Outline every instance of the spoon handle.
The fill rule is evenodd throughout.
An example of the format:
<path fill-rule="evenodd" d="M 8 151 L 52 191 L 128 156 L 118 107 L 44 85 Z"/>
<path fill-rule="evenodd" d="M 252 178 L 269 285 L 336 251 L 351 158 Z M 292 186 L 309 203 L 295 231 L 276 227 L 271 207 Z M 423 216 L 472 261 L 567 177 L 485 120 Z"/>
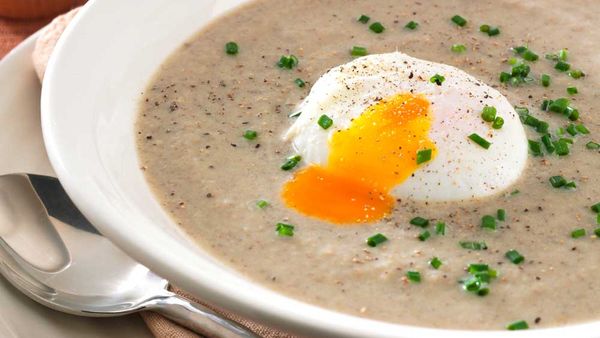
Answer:
<path fill-rule="evenodd" d="M 175 294 L 169 292 L 166 296 L 154 299 L 147 305 L 147 309 L 157 312 L 185 327 L 195 332 L 208 337 L 237 338 L 241 337 L 250 338 L 260 338 L 246 327 L 233 321 L 224 318 L 207 307 L 198 303 L 190 301 Z"/>

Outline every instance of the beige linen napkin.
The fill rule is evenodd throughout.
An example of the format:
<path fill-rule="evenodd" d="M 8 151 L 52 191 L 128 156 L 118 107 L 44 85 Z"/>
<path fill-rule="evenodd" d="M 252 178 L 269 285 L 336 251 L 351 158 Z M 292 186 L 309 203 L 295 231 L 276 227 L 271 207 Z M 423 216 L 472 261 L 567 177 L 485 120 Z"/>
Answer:
<path fill-rule="evenodd" d="M 44 74 L 49 57 L 58 39 L 68 24 L 80 9 L 77 8 L 69 12 L 56 18 L 49 24 L 44 29 L 36 44 L 32 58 L 37 73 L 41 81 Z M 185 328 L 156 313 L 147 311 L 140 314 L 152 333 L 158 338 L 198 338 L 200 336 Z M 172 288 L 172 291 L 186 298 L 208 306 L 216 312 L 231 320 L 235 321 L 244 325 L 260 336 L 270 338 L 293 338 L 294 336 L 262 325 L 243 318 L 233 313 L 221 310 L 202 302 L 196 298 L 180 289 Z"/>

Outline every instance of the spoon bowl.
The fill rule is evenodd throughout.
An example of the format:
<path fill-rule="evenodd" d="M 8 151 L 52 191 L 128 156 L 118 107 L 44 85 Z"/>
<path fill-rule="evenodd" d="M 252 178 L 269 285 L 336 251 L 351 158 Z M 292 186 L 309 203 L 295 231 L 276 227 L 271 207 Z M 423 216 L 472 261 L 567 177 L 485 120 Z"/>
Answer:
<path fill-rule="evenodd" d="M 37 239 L 52 253 L 58 256 L 51 260 L 57 269 L 40 269 L 40 263 L 35 261 L 36 255 L 25 255 L 34 245 L 26 245 L 0 232 L 0 273 L 17 288 L 34 300 L 53 309 L 76 315 L 98 317 L 124 315 L 144 310 L 156 311 L 181 324 L 201 334 L 223 337 L 256 337 L 249 329 L 222 317 L 203 305 L 191 302 L 167 290 L 169 283 L 129 257 L 99 233 L 74 205 L 56 178 L 29 174 L 0 175 L 0 188 L 4 196 L 28 196 L 17 201 L 29 203 L 8 203 L 11 217 L 15 218 L 16 226 L 31 226 L 47 234 Z M 32 208 L 37 210 L 33 212 L 38 217 L 22 220 L 25 215 L 32 215 Z M 0 201 L 6 205 L 8 200 Z"/>

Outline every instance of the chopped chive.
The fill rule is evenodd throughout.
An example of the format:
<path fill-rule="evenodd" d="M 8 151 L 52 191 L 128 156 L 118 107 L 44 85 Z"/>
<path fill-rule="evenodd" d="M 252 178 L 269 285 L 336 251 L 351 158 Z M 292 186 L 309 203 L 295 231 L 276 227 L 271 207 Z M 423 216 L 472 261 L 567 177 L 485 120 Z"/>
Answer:
<path fill-rule="evenodd" d="M 578 133 L 586 135 L 590 133 L 590 132 L 583 124 L 579 124 L 575 126 L 575 130 L 576 129 Z"/>
<path fill-rule="evenodd" d="M 487 250 L 487 246 L 485 242 L 464 241 L 460 241 L 459 244 L 462 248 L 472 250 Z"/>
<path fill-rule="evenodd" d="M 542 74 L 541 77 L 541 82 L 544 87 L 548 87 L 550 84 L 550 79 L 551 81 L 550 75 L 546 74 Z"/>
<path fill-rule="evenodd" d="M 369 22 L 370 18 L 370 17 L 363 14 L 364 15 L 360 15 L 357 19 L 357 21 L 362 23 L 365 24 Z"/>
<path fill-rule="evenodd" d="M 300 88 L 301 88 L 305 87 L 306 83 L 302 79 L 298 78 L 294 80 L 294 83 Z"/>
<path fill-rule="evenodd" d="M 417 151 L 416 160 L 417 165 L 427 162 L 431 160 L 432 153 L 432 149 L 426 149 L 422 150 Z"/>
<path fill-rule="evenodd" d="M 437 235 L 445 235 L 446 228 L 446 224 L 443 222 L 439 221 L 436 223 L 435 230 Z"/>
<path fill-rule="evenodd" d="M 595 203 L 597 204 L 591 206 L 591 210 L 597 213 L 600 213 L 600 201 L 599 203 Z"/>
<path fill-rule="evenodd" d="M 239 47 L 237 43 L 232 41 L 225 44 L 225 52 L 230 55 L 234 55 L 238 54 L 239 50 Z"/>
<path fill-rule="evenodd" d="M 367 48 L 359 46 L 353 46 L 350 52 L 351 55 L 354 56 L 364 56 L 368 55 L 368 53 Z"/>
<path fill-rule="evenodd" d="M 576 136 L 578 133 L 576 128 L 574 124 L 573 125 L 572 123 L 567 126 L 566 131 L 572 136 Z"/>
<path fill-rule="evenodd" d="M 558 113 L 563 113 L 568 109 L 570 102 L 570 100 L 566 98 L 560 98 L 558 99 L 549 101 L 549 103 L 547 107 L 549 111 L 555 112 Z"/>
<path fill-rule="evenodd" d="M 547 152 L 549 153 L 553 153 L 555 149 L 554 144 L 553 146 L 552 140 L 550 134 L 546 134 L 542 136 L 541 140 L 545 147 Z"/>
<path fill-rule="evenodd" d="M 459 15 L 454 15 L 451 19 L 451 21 L 455 23 L 457 25 L 461 27 L 463 27 L 467 24 L 467 20 L 462 17 Z"/>
<path fill-rule="evenodd" d="M 298 165 L 298 164 L 302 159 L 303 158 L 299 155 L 294 155 L 289 157 L 288 157 L 284 163 L 282 164 L 281 169 L 285 171 L 288 171 L 292 169 Z"/>
<path fill-rule="evenodd" d="M 529 148 L 533 156 L 542 156 L 541 143 L 537 141 L 529 140 L 528 139 Z"/>
<path fill-rule="evenodd" d="M 427 239 L 431 237 L 431 233 L 429 231 L 425 230 L 418 235 L 418 239 L 421 241 L 426 241 Z"/>
<path fill-rule="evenodd" d="M 557 175 L 558 176 L 554 176 L 550 177 L 549 181 L 553 188 L 560 188 L 566 185 L 567 183 L 567 181 L 563 176 Z"/>
<path fill-rule="evenodd" d="M 558 139 L 561 140 L 566 143 L 571 144 L 575 143 L 574 142 L 573 139 L 569 138 L 562 138 Z"/>
<path fill-rule="evenodd" d="M 444 81 L 445 81 L 445 77 L 441 75 L 437 74 L 436 74 L 430 78 L 430 82 L 433 83 L 438 84 L 436 85 L 441 86 Z"/>
<path fill-rule="evenodd" d="M 509 194 L 512 196 L 518 195 L 520 193 L 520 189 L 519 191 L 518 189 L 513 191 Z"/>
<path fill-rule="evenodd" d="M 513 47 L 512 50 L 517 54 L 522 55 L 528 48 L 524 46 L 516 46 L 518 47 Z"/>
<path fill-rule="evenodd" d="M 293 55 L 282 55 L 280 59 L 277 64 L 279 68 L 292 69 L 298 65 L 299 61 L 297 57 Z"/>
<path fill-rule="evenodd" d="M 497 129 L 501 129 L 503 127 L 504 123 L 504 119 L 502 117 L 498 116 L 494 119 L 494 120 L 492 124 L 492 128 Z"/>
<path fill-rule="evenodd" d="M 535 53 L 529 49 L 527 49 L 521 54 L 522 58 L 528 61 L 533 62 L 537 61 L 539 58 L 539 56 Z"/>
<path fill-rule="evenodd" d="M 573 181 L 566 183 L 564 187 L 568 189 L 576 189 L 577 187 L 576 183 Z"/>
<path fill-rule="evenodd" d="M 466 51 L 467 49 L 465 45 L 461 44 L 453 44 L 451 47 L 451 51 L 457 53 L 462 53 Z"/>
<path fill-rule="evenodd" d="M 489 149 L 492 143 L 489 142 L 477 134 L 475 133 L 474 133 L 467 137 L 480 146 L 485 149 Z"/>
<path fill-rule="evenodd" d="M 522 263 L 525 259 L 518 251 L 514 250 L 510 250 L 505 253 L 505 257 L 513 263 L 518 265 L 518 264 Z"/>
<path fill-rule="evenodd" d="M 490 37 L 496 36 L 500 34 L 500 31 L 498 27 L 491 27 L 487 33 Z"/>
<path fill-rule="evenodd" d="M 592 150 L 596 150 L 600 149 L 600 144 L 592 141 L 591 141 L 586 144 L 586 148 Z"/>
<path fill-rule="evenodd" d="M 556 151 L 556 154 L 560 156 L 565 156 L 569 154 L 570 152 L 570 150 L 567 142 L 566 139 L 565 139 L 562 138 L 557 141 L 553 143 Z"/>
<path fill-rule="evenodd" d="M 324 115 L 321 115 L 318 121 L 318 125 L 325 129 L 325 130 L 329 128 L 333 125 L 333 120 L 329 117 L 327 115 L 323 114 Z"/>
<path fill-rule="evenodd" d="M 388 239 L 386 236 L 380 233 L 378 233 L 368 238 L 366 242 L 368 246 L 373 247 L 375 247 L 380 244 L 387 241 Z"/>
<path fill-rule="evenodd" d="M 481 116 L 484 121 L 488 122 L 492 122 L 495 120 L 497 111 L 495 107 L 491 106 L 485 106 L 482 111 L 482 112 Z"/>
<path fill-rule="evenodd" d="M 529 327 L 526 321 L 522 320 L 520 321 L 514 322 L 510 324 L 506 327 L 508 331 L 509 330 L 524 330 L 529 328 Z"/>
<path fill-rule="evenodd" d="M 498 209 L 497 212 L 497 219 L 500 221 L 505 221 L 506 219 L 506 213 L 505 209 Z"/>
<path fill-rule="evenodd" d="M 418 226 L 424 228 L 428 226 L 429 224 L 429 220 L 426 219 L 418 216 L 410 220 L 410 224 Z"/>
<path fill-rule="evenodd" d="M 558 61 L 555 66 L 554 68 L 562 72 L 568 71 L 570 68 L 570 64 L 563 61 Z"/>
<path fill-rule="evenodd" d="M 482 217 L 481 223 L 481 227 L 484 228 L 495 230 L 496 228 L 496 220 L 493 216 L 487 215 L 486 215 Z"/>
<path fill-rule="evenodd" d="M 407 271 L 406 276 L 410 282 L 419 283 L 421 282 L 421 276 L 420 272 L 416 271 Z"/>
<path fill-rule="evenodd" d="M 582 228 L 574 230 L 571 233 L 571 237 L 575 239 L 578 238 L 582 237 L 586 235 L 586 230 Z"/>
<path fill-rule="evenodd" d="M 282 223 L 277 223 L 276 228 L 276 232 L 281 236 L 285 236 L 292 237 L 294 234 L 294 226 L 290 224 Z"/>
<path fill-rule="evenodd" d="M 433 268 L 437 270 L 443 263 L 438 257 L 433 257 L 429 262 L 429 263 Z"/>
<path fill-rule="evenodd" d="M 369 26 L 369 29 L 375 33 L 379 34 L 383 32 L 385 29 L 385 27 L 379 22 L 375 22 Z"/>
<path fill-rule="evenodd" d="M 480 32 L 488 33 L 490 29 L 490 26 L 486 24 L 480 26 Z"/>
<path fill-rule="evenodd" d="M 572 87 L 567 87 L 566 91 L 567 91 L 568 94 L 573 95 L 578 94 L 578 89 L 576 87 L 570 86 Z"/>
<path fill-rule="evenodd" d="M 476 274 L 476 273 L 489 271 L 489 265 L 485 264 L 476 263 L 474 264 L 469 264 L 467 271 L 471 274 Z"/>
<path fill-rule="evenodd" d="M 512 57 L 508 59 L 507 63 L 510 65 L 514 65 L 518 63 L 518 62 L 517 58 L 513 57 Z"/>
<path fill-rule="evenodd" d="M 408 22 L 405 26 L 405 28 L 411 30 L 415 30 L 418 26 L 419 24 L 418 23 L 414 21 L 412 21 Z"/>
<path fill-rule="evenodd" d="M 569 72 L 569 76 L 570 76 L 574 79 L 578 79 L 585 76 L 585 74 L 580 70 L 573 70 Z"/>
<path fill-rule="evenodd" d="M 499 78 L 499 79 L 501 83 L 505 83 L 509 81 L 512 75 L 506 72 L 501 72 Z"/>
<path fill-rule="evenodd" d="M 255 140 L 258 135 L 258 133 L 256 131 L 252 130 L 246 130 L 242 136 L 248 140 Z"/>
<path fill-rule="evenodd" d="M 268 205 L 269 207 L 269 202 L 265 200 L 259 200 L 256 202 L 256 206 L 261 209 L 263 209 L 267 207 Z"/>

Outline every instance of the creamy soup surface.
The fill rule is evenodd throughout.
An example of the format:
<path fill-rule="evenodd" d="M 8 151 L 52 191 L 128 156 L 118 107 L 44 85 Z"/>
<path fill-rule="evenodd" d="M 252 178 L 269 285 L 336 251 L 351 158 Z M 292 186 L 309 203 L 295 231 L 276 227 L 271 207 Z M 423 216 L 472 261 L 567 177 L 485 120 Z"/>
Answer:
<path fill-rule="evenodd" d="M 463 0 L 409 1 L 383 0 L 257 0 L 218 19 L 186 42 L 159 68 L 142 96 L 136 129 L 140 160 L 147 178 L 165 209 L 198 244 L 225 264 L 259 284 L 308 303 L 362 317 L 417 326 L 464 329 L 504 329 L 510 324 L 523 319 L 531 329 L 600 320 L 600 241 L 594 233 L 600 220 L 591 207 L 600 201 L 600 153 L 594 142 L 600 143 L 600 76 L 598 1 L 527 0 L 487 0 L 475 2 Z M 333 67 L 352 61 L 351 47 L 366 46 L 370 55 L 400 51 L 414 57 L 455 66 L 500 91 L 515 106 L 528 108 L 531 115 L 548 123 L 553 139 L 572 139 L 567 156 L 550 155 L 542 144 L 542 157 L 529 154 L 525 171 L 513 186 L 491 197 L 465 201 L 422 202 L 402 198 L 382 220 L 366 224 L 335 224 L 302 214 L 286 205 L 281 197 L 282 187 L 306 162 L 287 172 L 279 167 L 295 150 L 282 136 L 296 119 L 288 116 L 307 95 L 315 81 Z M 498 274 L 489 281 L 489 294 L 481 296 L 464 289 L 468 265 L 485 263 Z M 499 82 L 500 72 L 511 72 L 511 57 L 530 66 L 532 82 L 514 86 Z M 560 114 L 540 110 L 544 99 L 568 98 L 581 115 L 575 123 Z M 567 48 L 571 70 L 582 70 L 586 75 L 578 79 L 554 68 L 557 62 L 544 56 Z M 480 227 L 483 215 L 497 216 L 497 209 L 506 210 L 506 221 L 497 221 L 496 231 Z M 525 61 L 510 48 L 524 45 L 540 56 L 536 62 Z M 276 66 L 282 55 L 295 55 L 299 62 L 292 70 Z M 590 131 L 572 136 L 569 132 L 559 133 L 571 123 L 582 124 Z M 548 179 L 560 175 L 577 186 L 554 188 Z M 283 236 L 275 230 L 278 222 L 294 225 L 293 236 Z M 486 242 L 486 250 L 465 249 L 458 243 L 467 241 Z M 388 240 L 372 248 L 365 240 L 380 232 Z M 485 23 L 499 28 L 500 34 L 490 37 L 478 28 Z M 528 139 L 538 142 L 543 134 L 524 124 Z M 504 254 L 515 249 L 525 260 L 516 265 Z M 225 43 L 235 41 L 240 49 L 234 56 L 225 53 Z M 430 220 L 425 229 L 409 222 L 417 216 Z M 386 28 L 379 35 L 368 28 L 376 20 Z M 468 21 L 462 28 L 450 20 L 457 13 Z M 540 84 L 541 73 L 552 77 L 548 88 Z M 435 233 L 438 221 L 446 224 L 445 235 Z M 253 141 L 243 137 L 246 129 L 258 132 Z M 429 261 L 436 256 L 443 264 L 436 270 Z M 366 25 L 356 20 L 361 14 L 371 17 Z M 451 51 L 454 44 L 465 45 L 465 52 Z M 432 235 L 423 241 L 417 237 L 426 229 Z M 405 27 L 411 20 L 419 24 L 414 31 Z M 567 94 L 567 87 L 577 87 L 578 94 Z M 406 273 L 419 272 L 420 283 Z M 571 233 L 580 228 L 586 233 L 580 237 Z M 302 88 L 294 81 L 299 78 L 307 83 Z M 263 199 L 269 206 L 256 206 Z"/>

